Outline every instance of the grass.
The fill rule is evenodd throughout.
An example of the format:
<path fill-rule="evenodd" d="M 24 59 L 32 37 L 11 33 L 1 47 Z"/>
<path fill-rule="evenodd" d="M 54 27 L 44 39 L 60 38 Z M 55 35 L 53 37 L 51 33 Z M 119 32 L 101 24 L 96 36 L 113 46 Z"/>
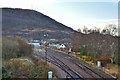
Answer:
<path fill-rule="evenodd" d="M 107 69 L 110 74 L 114 75 L 118 75 L 119 74 L 118 69 L 118 65 L 110 63 L 111 64 L 108 64 L 104 67 Z"/>

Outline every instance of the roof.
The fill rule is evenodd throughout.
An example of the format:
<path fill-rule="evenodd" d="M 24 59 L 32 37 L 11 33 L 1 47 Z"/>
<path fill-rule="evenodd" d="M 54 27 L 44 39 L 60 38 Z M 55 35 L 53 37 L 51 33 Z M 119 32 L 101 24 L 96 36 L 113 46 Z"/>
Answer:
<path fill-rule="evenodd" d="M 34 47 L 40 46 L 40 43 L 35 43 L 37 42 L 33 43 L 35 42 L 31 43 L 27 43 L 32 45 L 36 46 Z"/>

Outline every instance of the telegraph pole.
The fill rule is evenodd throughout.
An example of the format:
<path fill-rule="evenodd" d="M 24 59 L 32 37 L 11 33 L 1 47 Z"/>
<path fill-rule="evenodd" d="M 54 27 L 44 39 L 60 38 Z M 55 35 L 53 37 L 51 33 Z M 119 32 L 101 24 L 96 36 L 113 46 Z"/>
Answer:
<path fill-rule="evenodd" d="M 48 33 L 44 34 L 44 43 L 45 55 L 45 66 L 46 64 L 45 69 L 46 67 L 45 73 L 47 73 L 47 66 L 46 68 L 47 64 L 47 47 L 48 43 L 47 40 L 48 34 L 46 34 Z"/>
<path fill-rule="evenodd" d="M 44 33 L 45 43 L 44 42 L 45 49 L 45 53 L 46 65 L 47 67 L 47 48 L 48 42 L 47 41 L 48 33 L 46 33 L 45 35 Z"/>

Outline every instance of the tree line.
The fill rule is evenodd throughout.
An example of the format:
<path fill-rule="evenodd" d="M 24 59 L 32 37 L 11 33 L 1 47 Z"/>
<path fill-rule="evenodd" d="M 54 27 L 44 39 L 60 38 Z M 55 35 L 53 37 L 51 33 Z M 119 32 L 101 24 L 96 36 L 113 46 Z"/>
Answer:
<path fill-rule="evenodd" d="M 113 24 L 110 24 L 106 25 L 103 29 L 97 28 L 99 27 L 95 27 L 92 29 L 88 29 L 85 25 L 82 29 L 78 28 L 80 29 L 77 29 L 77 31 L 82 33 L 87 34 L 91 33 L 96 32 L 103 34 L 107 34 L 115 36 L 119 36 L 118 31 L 119 33 L 119 30 L 117 26 L 118 25 Z"/>

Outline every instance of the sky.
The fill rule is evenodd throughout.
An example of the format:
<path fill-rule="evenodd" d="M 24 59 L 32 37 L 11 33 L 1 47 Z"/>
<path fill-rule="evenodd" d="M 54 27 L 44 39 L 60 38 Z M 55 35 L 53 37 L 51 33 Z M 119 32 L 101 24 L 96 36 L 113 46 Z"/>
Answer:
<path fill-rule="evenodd" d="M 79 28 L 81 29 L 85 26 L 90 29 L 95 27 L 99 27 L 102 28 L 108 24 L 118 24 L 118 0 L 97 0 L 97 2 L 93 0 L 0 0 L 0 7 L 20 8 L 27 9 L 32 9 L 42 13 L 54 19 L 59 22 L 64 24 L 76 30 Z"/>

